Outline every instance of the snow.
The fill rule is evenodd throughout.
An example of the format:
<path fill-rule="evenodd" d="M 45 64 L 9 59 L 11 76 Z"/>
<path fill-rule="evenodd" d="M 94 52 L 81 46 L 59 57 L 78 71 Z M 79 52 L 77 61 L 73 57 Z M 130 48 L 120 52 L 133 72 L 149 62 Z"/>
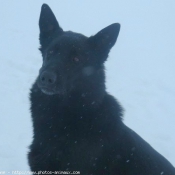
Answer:
<path fill-rule="evenodd" d="M 116 44 L 110 54 L 108 61 L 106 62 L 107 86 L 108 91 L 116 97 L 125 109 L 125 115 L 124 120 L 127 125 L 138 133 L 175 166 L 175 153 L 174 149 L 175 145 L 175 77 L 175 52 L 174 48 L 175 44 L 175 22 L 174 18 L 175 8 L 175 0 L 163 1 L 164 0 L 155 1 L 141 1 L 137 0 L 129 1 L 111 0 L 103 2 L 99 0 L 93 1 L 73 1 L 65 2 L 56 0 L 48 1 L 37 0 L 23 1 L 18 0 L 14 1 L 7 0 L 1 2 L 0 11 L 0 55 L 1 59 L 0 63 L 0 119 L 1 123 L 0 132 L 0 171 L 4 171 L 8 172 L 20 170 L 29 170 L 27 162 L 27 155 L 28 147 L 32 140 L 32 127 L 30 115 L 29 94 L 29 90 L 37 75 L 41 64 L 41 56 L 37 48 L 39 47 L 38 36 L 39 32 L 38 23 L 39 16 L 42 3 L 48 3 L 54 12 L 60 24 L 64 30 L 70 30 L 82 33 L 88 36 L 96 33 L 105 27 L 118 21 L 121 25 L 121 31 Z"/>

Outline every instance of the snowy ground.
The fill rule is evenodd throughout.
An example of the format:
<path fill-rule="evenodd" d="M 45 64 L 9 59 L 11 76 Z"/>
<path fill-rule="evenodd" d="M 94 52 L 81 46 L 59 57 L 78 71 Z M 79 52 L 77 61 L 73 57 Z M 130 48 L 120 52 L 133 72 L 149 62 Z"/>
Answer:
<path fill-rule="evenodd" d="M 28 99 L 29 89 L 37 74 L 41 63 L 41 57 L 37 48 L 39 47 L 38 38 L 38 20 L 41 6 L 43 2 L 48 3 L 56 15 L 62 27 L 66 30 L 70 30 L 83 33 L 88 36 L 93 34 L 110 24 L 116 22 L 120 22 L 122 27 L 117 43 L 111 52 L 110 56 L 106 64 L 107 80 L 108 91 L 116 97 L 121 103 L 125 110 L 125 123 L 139 134 L 171 162 L 175 165 L 175 96 L 175 18 L 175 0 L 169 0 L 142 1 L 136 0 L 131 1 L 121 0 L 109 0 L 104 2 L 100 0 L 92 1 L 60 1 L 56 0 L 48 1 L 37 0 L 23 1 L 18 0 L 14 1 L 7 0 L 1 1 L 0 10 L 0 95 L 0 134 L 0 171 L 4 170 L 9 172 L 12 170 L 29 170 L 26 157 L 27 152 L 27 148 L 32 139 L 32 127 L 29 110 L 29 101 Z"/>

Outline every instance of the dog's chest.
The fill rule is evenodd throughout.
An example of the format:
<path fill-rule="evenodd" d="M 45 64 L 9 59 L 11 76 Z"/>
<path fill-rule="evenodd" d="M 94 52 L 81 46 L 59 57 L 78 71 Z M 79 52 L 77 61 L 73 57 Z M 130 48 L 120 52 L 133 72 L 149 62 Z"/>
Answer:
<path fill-rule="evenodd" d="M 109 162 L 110 156 L 107 156 L 108 148 L 109 144 L 106 136 L 110 134 L 104 130 L 105 122 L 100 118 L 101 116 L 94 112 L 89 112 L 89 111 L 85 113 L 80 111 L 76 112 L 64 111 L 61 108 L 58 113 L 53 113 L 53 109 L 51 113 L 56 115 L 49 115 L 38 122 L 38 130 L 41 130 L 36 133 L 42 133 L 43 137 L 42 138 L 45 145 L 43 143 L 43 152 L 47 147 L 47 154 L 46 158 L 48 162 L 52 162 L 50 169 L 55 169 L 60 170 L 69 171 L 80 171 L 80 173 L 85 174 L 87 172 L 88 175 L 94 172 L 106 172 L 109 168 Z M 44 153 L 40 153 L 43 155 Z"/>
<path fill-rule="evenodd" d="M 104 150 L 105 148 L 104 141 L 99 139 L 95 141 L 88 138 L 74 138 L 70 136 L 69 138 L 62 136 L 54 141 L 50 142 L 49 149 L 50 147 L 50 156 L 46 157 L 52 161 L 54 160 L 56 166 L 59 167 L 59 170 L 70 171 L 75 171 L 90 172 L 99 169 L 101 169 L 101 166 L 104 165 L 104 170 L 106 165 L 106 167 L 108 166 L 103 163 L 105 162 L 101 162 L 101 159 L 104 158 Z"/>

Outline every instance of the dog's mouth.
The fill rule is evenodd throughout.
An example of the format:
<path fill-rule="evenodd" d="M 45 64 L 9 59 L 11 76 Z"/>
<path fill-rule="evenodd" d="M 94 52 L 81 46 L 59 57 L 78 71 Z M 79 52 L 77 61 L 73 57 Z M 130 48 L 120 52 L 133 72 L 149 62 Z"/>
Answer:
<path fill-rule="evenodd" d="M 58 94 L 58 93 L 55 89 L 43 86 L 40 86 L 40 84 L 38 84 L 38 88 L 42 91 L 41 92 L 47 95 L 51 95 Z"/>
<path fill-rule="evenodd" d="M 40 88 L 43 93 L 47 95 L 53 95 L 57 93 L 53 90 L 48 88 L 42 87 Z"/>

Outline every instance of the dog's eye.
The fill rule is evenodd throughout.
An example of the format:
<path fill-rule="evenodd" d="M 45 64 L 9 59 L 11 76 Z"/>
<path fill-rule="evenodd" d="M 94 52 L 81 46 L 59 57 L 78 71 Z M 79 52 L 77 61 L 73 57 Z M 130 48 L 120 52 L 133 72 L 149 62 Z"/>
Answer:
<path fill-rule="evenodd" d="M 79 62 L 79 58 L 77 57 L 73 57 L 73 61 L 75 62 Z"/>

